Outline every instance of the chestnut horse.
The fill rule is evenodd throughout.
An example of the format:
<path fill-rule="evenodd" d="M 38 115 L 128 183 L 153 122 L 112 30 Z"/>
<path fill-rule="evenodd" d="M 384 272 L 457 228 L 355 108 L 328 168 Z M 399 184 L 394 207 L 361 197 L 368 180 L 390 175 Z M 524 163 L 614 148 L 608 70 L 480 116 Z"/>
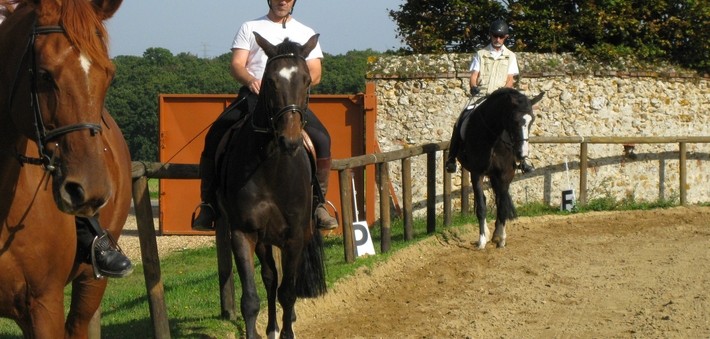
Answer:
<path fill-rule="evenodd" d="M 264 73 L 255 111 L 241 130 L 232 136 L 220 166 L 220 183 L 218 191 L 218 203 L 229 227 L 229 231 L 217 232 L 231 238 L 231 245 L 242 287 L 241 310 L 246 326 L 246 338 L 257 338 L 256 321 L 260 306 L 255 283 L 254 253 L 261 263 L 261 276 L 267 292 L 268 310 L 267 331 L 269 338 L 278 337 L 279 331 L 276 316 L 276 303 L 277 297 L 283 312 L 281 338 L 293 338 L 294 305 L 297 297 L 315 297 L 326 293 L 325 274 L 321 233 L 314 229 L 312 197 L 314 177 L 312 164 L 303 144 L 303 113 L 307 110 L 309 88 L 311 80 L 305 58 L 317 44 L 318 35 L 314 35 L 302 46 L 287 39 L 275 47 L 255 32 L 256 41 L 269 58 Z M 281 260 L 275 258 L 272 246 L 279 247 Z M 226 223 L 219 222 L 217 228 Z"/>
<path fill-rule="evenodd" d="M 13 319 L 20 327 L 26 338 L 84 338 L 88 336 L 88 325 L 99 307 L 108 279 L 95 279 L 91 265 L 81 263 L 77 258 L 75 217 L 96 217 L 114 238 L 118 237 L 127 217 L 131 196 L 130 156 L 124 139 L 116 123 L 104 109 L 104 100 L 114 73 L 114 67 L 109 59 L 106 42 L 107 36 L 103 21 L 111 17 L 121 4 L 121 0 L 28 0 L 11 2 L 18 7 L 0 26 L 0 179 L 0 308 L 0 316 Z M 65 321 L 64 287 L 72 282 L 71 306 Z"/>
<path fill-rule="evenodd" d="M 532 100 L 513 88 L 502 88 L 495 91 L 484 101 L 474 109 L 462 123 L 463 144 L 457 157 L 463 168 L 470 172 L 474 195 L 474 206 L 479 225 L 479 236 L 478 249 L 484 249 L 489 239 L 496 243 L 499 248 L 506 247 L 506 222 L 517 217 L 515 207 L 509 192 L 509 186 L 515 176 L 516 162 L 522 159 L 527 153 L 529 131 L 534 120 L 533 105 L 543 98 L 544 91 Z M 495 231 L 491 240 L 486 218 L 486 199 L 483 189 L 483 179 L 486 175 L 489 179 L 491 187 L 495 195 L 496 209 Z"/>

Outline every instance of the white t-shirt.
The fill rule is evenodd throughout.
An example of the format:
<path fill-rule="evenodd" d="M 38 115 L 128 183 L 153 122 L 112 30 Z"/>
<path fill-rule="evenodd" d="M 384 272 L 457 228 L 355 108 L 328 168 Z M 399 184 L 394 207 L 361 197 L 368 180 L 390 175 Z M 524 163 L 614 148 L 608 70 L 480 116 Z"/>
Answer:
<path fill-rule="evenodd" d="M 267 18 L 267 15 L 260 18 L 243 23 L 236 35 L 232 45 L 232 49 L 240 49 L 249 50 L 246 68 L 249 73 L 257 79 L 261 79 L 267 62 L 267 57 L 256 41 L 253 32 L 257 32 L 272 44 L 277 45 L 284 41 L 285 38 L 303 45 L 316 33 L 313 29 L 300 23 L 292 17 L 286 24 L 286 29 L 281 22 L 276 23 Z M 306 59 L 324 58 L 319 42 Z"/>

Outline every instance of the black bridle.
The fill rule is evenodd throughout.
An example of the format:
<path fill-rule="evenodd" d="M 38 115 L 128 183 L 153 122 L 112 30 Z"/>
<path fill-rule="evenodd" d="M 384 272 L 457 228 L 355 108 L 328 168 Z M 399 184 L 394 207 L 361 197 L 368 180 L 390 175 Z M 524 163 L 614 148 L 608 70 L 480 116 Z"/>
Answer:
<path fill-rule="evenodd" d="M 276 122 L 283 116 L 288 113 L 297 113 L 301 116 L 302 126 L 305 125 L 304 115 L 307 110 L 308 104 L 308 94 L 306 97 L 306 107 L 301 107 L 295 104 L 290 104 L 283 107 L 274 112 L 273 107 L 267 107 L 267 113 L 269 120 L 270 128 L 264 128 L 254 125 L 252 118 L 252 126 L 255 132 L 266 133 L 270 131 L 275 131 Z M 299 58 L 305 60 L 305 58 L 299 55 L 292 53 L 286 53 L 270 57 L 266 65 L 265 69 L 267 69 L 269 64 L 270 63 L 275 60 L 285 58 Z"/>
<path fill-rule="evenodd" d="M 29 157 L 18 153 L 17 158 L 21 164 L 42 165 L 46 171 L 51 173 L 55 171 L 56 167 L 54 163 L 54 154 L 50 154 L 47 150 L 45 145 L 49 142 L 64 135 L 72 132 L 86 129 L 90 130 L 92 136 L 102 131 L 100 124 L 92 123 L 79 123 L 58 127 L 48 131 L 44 123 L 40 106 L 37 82 L 37 76 L 38 72 L 35 48 L 34 48 L 36 37 L 39 35 L 58 33 L 65 34 L 64 28 L 60 26 L 34 26 L 32 33 L 29 39 L 25 53 L 22 59 L 23 61 L 29 53 L 31 61 L 31 65 L 29 72 L 31 79 L 30 105 L 32 105 L 37 148 L 38 146 L 38 158 Z M 15 88 L 22 66 L 22 60 L 17 70 L 17 75 L 11 89 L 9 102 L 11 109 L 14 96 Z"/>

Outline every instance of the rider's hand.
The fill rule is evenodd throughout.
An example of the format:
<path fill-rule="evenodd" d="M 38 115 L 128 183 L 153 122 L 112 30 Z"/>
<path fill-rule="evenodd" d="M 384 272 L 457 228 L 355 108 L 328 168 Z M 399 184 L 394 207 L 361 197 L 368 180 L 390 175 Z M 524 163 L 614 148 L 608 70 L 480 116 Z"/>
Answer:
<path fill-rule="evenodd" d="M 474 96 L 480 93 L 480 89 L 477 87 L 475 86 L 470 88 L 470 93 L 473 97 Z"/>

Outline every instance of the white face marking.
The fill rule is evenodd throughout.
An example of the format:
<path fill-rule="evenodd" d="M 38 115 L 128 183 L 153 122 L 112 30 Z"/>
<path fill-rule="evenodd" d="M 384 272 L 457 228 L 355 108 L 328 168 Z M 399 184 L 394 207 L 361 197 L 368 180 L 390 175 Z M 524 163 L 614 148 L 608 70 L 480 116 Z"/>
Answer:
<path fill-rule="evenodd" d="M 523 117 L 523 118 L 525 122 L 522 128 L 523 141 L 522 150 L 522 155 L 526 158 L 529 154 L 529 145 L 528 145 L 530 121 L 531 123 L 532 119 L 531 115 L 527 114 L 526 113 Z"/>
<path fill-rule="evenodd" d="M 282 68 L 279 72 L 279 75 L 288 81 L 291 81 L 291 76 L 292 78 L 293 74 L 297 72 L 298 68 L 296 66 L 292 66 L 290 67 L 286 67 Z"/>
<path fill-rule="evenodd" d="M 79 58 L 80 65 L 87 75 L 89 74 L 89 72 L 91 65 L 91 60 L 88 58 L 83 54 L 81 54 Z"/>

